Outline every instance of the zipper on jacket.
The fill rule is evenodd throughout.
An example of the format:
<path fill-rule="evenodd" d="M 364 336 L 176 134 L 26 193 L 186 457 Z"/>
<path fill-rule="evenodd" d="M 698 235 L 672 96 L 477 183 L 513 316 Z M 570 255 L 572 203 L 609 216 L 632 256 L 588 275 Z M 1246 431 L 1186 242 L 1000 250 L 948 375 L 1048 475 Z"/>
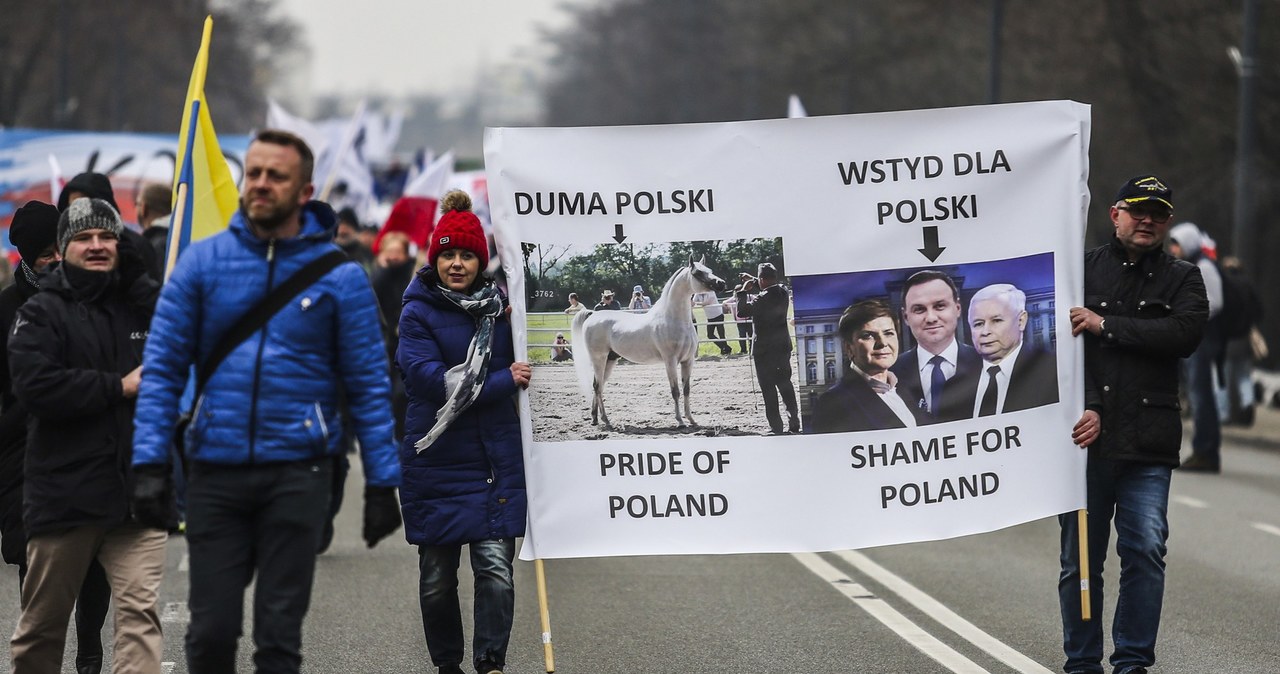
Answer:
<path fill-rule="evenodd" d="M 314 406 L 320 428 L 325 444 L 325 451 L 327 454 L 327 444 L 329 437 L 329 432 L 320 401 L 315 401 Z"/>
<path fill-rule="evenodd" d="M 249 463 L 253 465 L 256 461 L 256 418 L 257 406 L 260 383 L 261 367 L 267 332 L 269 325 L 269 321 L 262 328 L 255 360 L 249 423 Z M 274 273 L 275 265 L 274 252 L 275 238 L 269 240 L 266 258 L 268 263 L 267 293 L 271 292 L 273 288 Z"/>

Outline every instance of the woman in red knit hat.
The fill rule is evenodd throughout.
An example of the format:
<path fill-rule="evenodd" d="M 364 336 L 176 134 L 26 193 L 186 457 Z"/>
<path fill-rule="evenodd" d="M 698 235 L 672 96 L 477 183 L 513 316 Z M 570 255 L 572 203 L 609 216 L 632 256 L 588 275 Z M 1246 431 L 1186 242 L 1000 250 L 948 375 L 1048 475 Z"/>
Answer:
<path fill-rule="evenodd" d="M 442 203 L 443 214 L 428 242 L 428 264 L 415 276 L 404 296 L 397 361 L 409 400 L 400 454 L 403 475 L 401 497 L 407 540 L 419 548 L 420 600 L 426 641 L 432 661 L 441 674 L 461 674 L 464 655 L 463 628 L 457 589 L 457 573 L 463 544 L 467 545 L 475 581 L 473 664 L 480 674 L 502 673 L 514 612 L 513 563 L 516 537 L 524 535 L 526 504 L 520 426 L 513 398 L 519 388 L 527 387 L 532 370 L 527 362 L 516 362 L 505 298 L 492 281 L 481 275 L 489 260 L 488 242 L 466 194 L 457 190 L 446 195 Z"/>

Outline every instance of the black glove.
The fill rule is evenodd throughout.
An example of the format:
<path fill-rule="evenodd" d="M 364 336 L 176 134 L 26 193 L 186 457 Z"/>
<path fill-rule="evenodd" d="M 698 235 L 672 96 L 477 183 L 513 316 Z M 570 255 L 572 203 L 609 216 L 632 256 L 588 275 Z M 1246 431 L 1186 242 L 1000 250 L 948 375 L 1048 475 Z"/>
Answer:
<path fill-rule="evenodd" d="M 171 467 L 166 464 L 144 464 L 134 466 L 134 484 L 132 498 L 134 518 L 138 523 L 146 527 L 167 530 L 172 529 L 176 521 Z"/>
<path fill-rule="evenodd" d="M 362 536 L 369 548 L 373 548 L 377 543 L 398 529 L 402 524 L 400 508 L 394 487 L 365 486 Z"/>

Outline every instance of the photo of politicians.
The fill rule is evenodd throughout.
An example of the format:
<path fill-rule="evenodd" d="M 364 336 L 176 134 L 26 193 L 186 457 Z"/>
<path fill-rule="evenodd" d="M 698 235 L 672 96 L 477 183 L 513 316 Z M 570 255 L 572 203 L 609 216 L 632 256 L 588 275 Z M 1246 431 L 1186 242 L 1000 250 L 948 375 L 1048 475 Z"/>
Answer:
<path fill-rule="evenodd" d="M 802 426 L 807 434 L 906 428 L 1019 411 L 1059 401 L 1055 344 L 1053 255 L 1045 254 L 978 263 L 794 277 L 795 329 L 800 373 Z"/>

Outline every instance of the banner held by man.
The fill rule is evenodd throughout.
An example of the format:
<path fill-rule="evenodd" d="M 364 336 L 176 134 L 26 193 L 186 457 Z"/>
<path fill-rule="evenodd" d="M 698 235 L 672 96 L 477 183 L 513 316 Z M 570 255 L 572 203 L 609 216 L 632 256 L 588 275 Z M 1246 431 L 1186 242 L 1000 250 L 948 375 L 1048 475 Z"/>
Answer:
<path fill-rule="evenodd" d="M 1081 353 L 1064 318 L 1067 307 L 1081 304 L 1080 252 L 1087 206 L 1089 107 L 1068 101 L 829 117 L 650 127 L 559 129 L 490 129 L 485 137 L 491 208 L 513 305 L 518 357 L 529 356 L 537 373 L 522 404 L 531 523 L 522 558 L 833 550 L 944 538 L 987 531 L 1083 507 L 1085 454 L 1067 440 L 1081 412 Z M 691 252 L 706 273 L 737 286 L 712 298 L 718 312 L 695 310 L 659 338 L 685 340 L 702 316 L 728 318 L 726 333 L 703 338 L 687 370 L 677 361 L 651 364 L 644 347 L 571 329 L 610 310 L 655 311 Z M 574 360 L 592 358 L 588 397 L 576 392 L 574 363 L 551 360 L 552 333 Z M 623 306 L 612 293 L 634 287 L 654 303 Z M 568 294 L 602 299 L 574 309 Z M 591 413 L 604 397 L 608 419 Z M 1048 217 L 1026 218 L 1029 203 Z M 950 354 L 945 368 L 931 354 Z"/>

